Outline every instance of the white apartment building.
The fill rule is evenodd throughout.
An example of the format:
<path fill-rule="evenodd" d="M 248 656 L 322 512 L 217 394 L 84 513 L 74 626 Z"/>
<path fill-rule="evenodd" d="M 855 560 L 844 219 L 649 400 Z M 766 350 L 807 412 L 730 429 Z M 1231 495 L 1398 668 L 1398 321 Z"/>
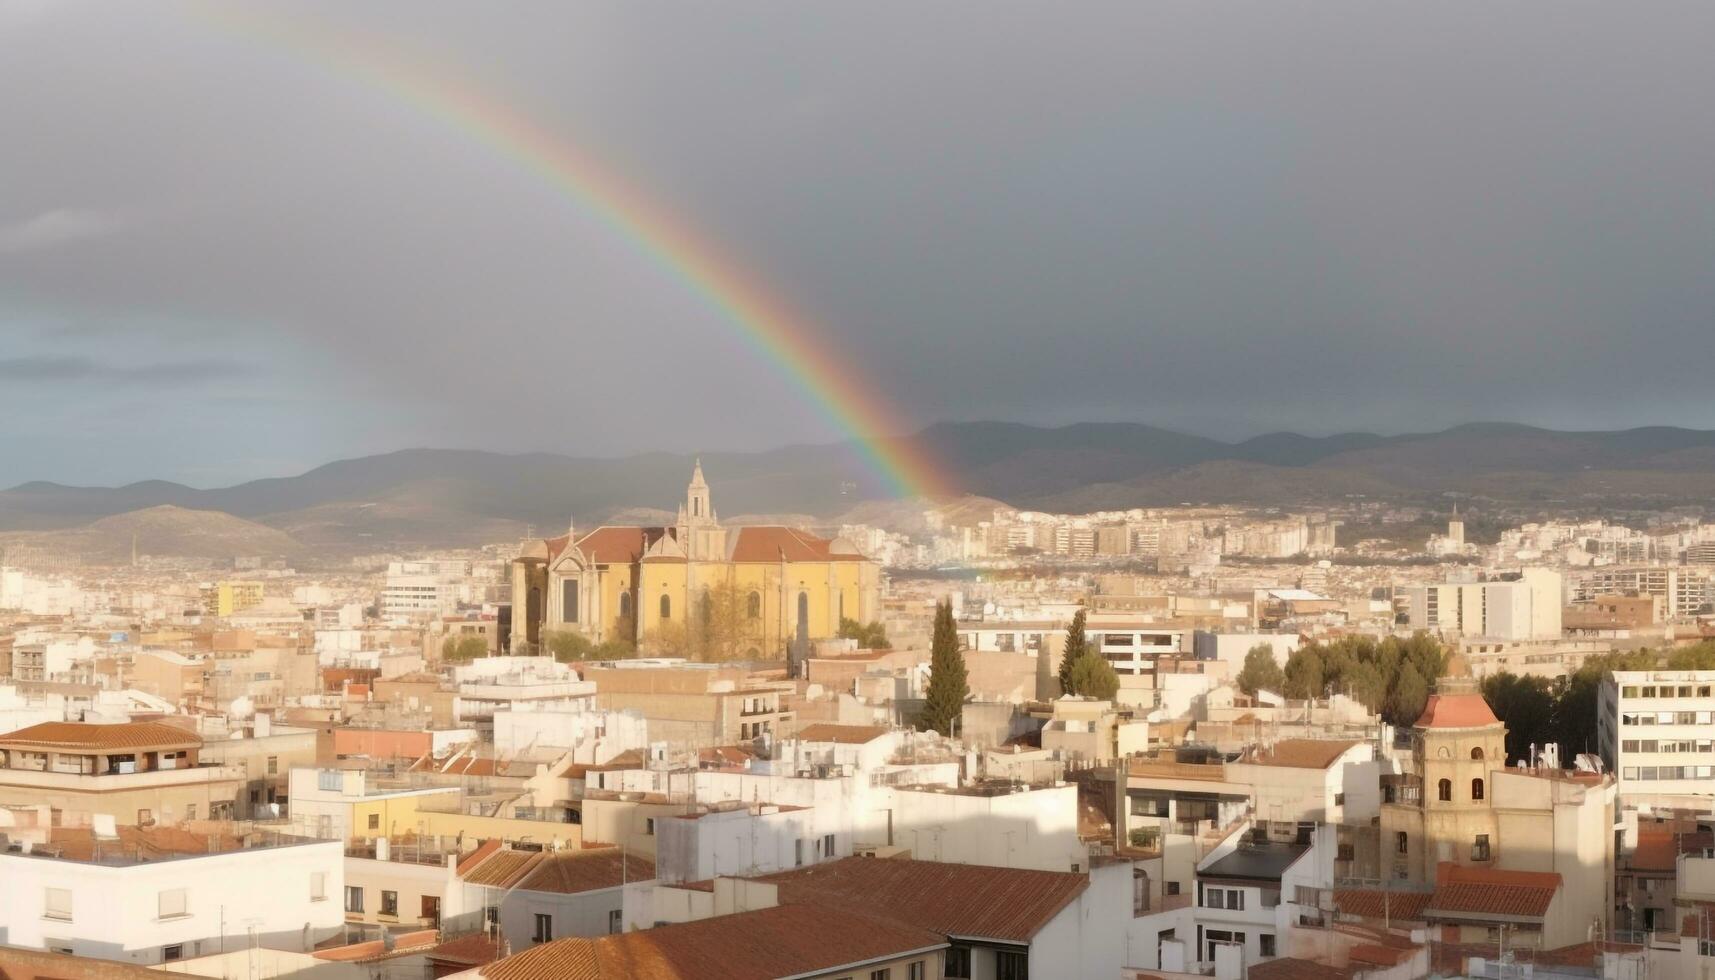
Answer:
<path fill-rule="evenodd" d="M 1410 627 L 1451 636 L 1482 637 L 1505 640 L 1559 639 L 1563 604 L 1562 580 L 1558 572 L 1542 568 L 1526 568 L 1515 578 L 1484 581 L 1439 583 L 1408 587 L 1403 590 L 1407 600 Z"/>
<path fill-rule="evenodd" d="M 230 838 L 205 838 L 172 831 L 158 833 L 119 828 L 120 835 L 98 845 L 87 828 L 80 834 L 55 827 L 45 841 L 28 843 L 29 851 L 0 853 L 0 934 L 8 945 L 151 966 L 256 945 L 305 953 L 343 928 L 344 857 L 340 842 L 291 840 L 285 844 L 246 848 Z"/>
<path fill-rule="evenodd" d="M 390 563 L 379 603 L 380 616 L 385 620 L 395 622 L 418 622 L 452 614 L 469 592 L 469 564 L 461 561 L 407 561 Z"/>
<path fill-rule="evenodd" d="M 1715 671 L 1705 670 L 1613 671 L 1604 681 L 1599 694 L 1598 741 L 1602 760 L 1618 776 L 1618 792 L 1623 795 L 1715 795 L 1715 689 Z"/>

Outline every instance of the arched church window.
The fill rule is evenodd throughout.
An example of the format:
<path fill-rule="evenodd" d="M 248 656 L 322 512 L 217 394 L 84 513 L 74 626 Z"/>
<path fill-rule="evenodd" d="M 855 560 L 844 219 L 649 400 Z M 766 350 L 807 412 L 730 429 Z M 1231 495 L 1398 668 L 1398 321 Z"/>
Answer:
<path fill-rule="evenodd" d="M 1444 779 L 1439 780 L 1438 787 L 1438 800 L 1446 802 L 1451 802 L 1452 786 L 1451 779 Z"/>
<path fill-rule="evenodd" d="M 809 603 L 808 596 L 806 591 L 800 591 L 798 598 L 797 608 L 798 621 L 807 625 L 809 614 Z"/>
<path fill-rule="evenodd" d="M 621 617 L 629 617 L 631 614 L 631 597 L 629 591 L 621 591 L 619 598 L 619 613 Z"/>
<path fill-rule="evenodd" d="M 754 620 L 761 618 L 761 610 L 762 600 L 759 592 L 755 591 L 751 591 L 748 596 L 747 603 L 747 610 L 748 618 Z"/>
<path fill-rule="evenodd" d="M 1484 757 L 1483 749 L 1480 746 L 1472 748 L 1471 753 L 1471 759 L 1475 761 L 1481 761 Z"/>
<path fill-rule="evenodd" d="M 1484 799 L 1484 780 L 1481 778 L 1473 778 L 1471 784 L 1471 799 L 1475 801 L 1480 801 Z"/>
<path fill-rule="evenodd" d="M 671 601 L 670 597 L 666 595 L 662 595 L 659 602 L 659 619 L 668 621 L 671 617 Z"/>
<path fill-rule="evenodd" d="M 1451 750 L 1446 746 L 1441 746 L 1437 753 L 1439 758 L 1446 759 L 1451 757 Z"/>

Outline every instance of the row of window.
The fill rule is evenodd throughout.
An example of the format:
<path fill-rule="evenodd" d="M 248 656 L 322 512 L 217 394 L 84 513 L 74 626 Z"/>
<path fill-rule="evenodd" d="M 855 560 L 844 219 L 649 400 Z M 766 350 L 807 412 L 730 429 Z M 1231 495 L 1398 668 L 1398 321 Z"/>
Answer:
<path fill-rule="evenodd" d="M 907 964 L 904 980 L 926 980 L 927 974 L 926 964 L 922 961 Z M 893 980 L 893 968 L 882 968 L 869 971 L 867 980 Z M 851 976 L 841 977 L 840 980 L 857 980 Z M 944 973 L 945 976 L 952 977 L 952 973 Z M 1020 974 L 1016 976 L 1024 976 Z"/>
<path fill-rule="evenodd" d="M 1475 835 L 1471 851 L 1471 860 L 1478 861 L 1486 861 L 1490 859 L 1490 843 L 1489 836 L 1485 834 Z M 1396 833 L 1396 853 L 1403 855 L 1408 854 L 1410 837 L 1407 832 L 1401 831 Z"/>
<path fill-rule="evenodd" d="M 1442 778 L 1437 785 L 1437 799 L 1442 802 L 1451 802 L 1453 798 L 1453 785 L 1450 779 Z M 1472 778 L 1470 785 L 1470 801 L 1481 801 L 1485 799 L 1485 787 L 1483 778 Z"/>
<path fill-rule="evenodd" d="M 1622 767 L 1622 779 L 1648 781 L 1662 780 L 1703 779 L 1710 778 L 1715 771 L 1715 766 L 1662 766 L 1660 767 Z"/>
<path fill-rule="evenodd" d="M 1657 752 L 1668 753 L 1684 753 L 1695 752 L 1706 753 L 1715 752 L 1715 740 L 1702 739 L 1672 740 L 1661 741 L 1651 739 L 1647 740 L 1621 740 L 1621 750 L 1628 753 L 1636 752 L 1653 753 Z"/>
<path fill-rule="evenodd" d="M 580 621 L 580 583 L 576 580 L 569 579 L 562 582 L 561 622 L 574 625 Z M 752 590 L 746 598 L 746 615 L 749 620 L 760 620 L 762 616 L 763 602 L 761 593 Z M 620 592 L 619 603 L 619 616 L 624 618 L 632 615 L 632 597 L 629 591 Z M 658 605 L 658 615 L 661 620 L 670 620 L 672 615 L 672 603 L 669 596 L 661 595 Z M 798 598 L 799 618 L 808 618 L 808 594 L 800 591 Z M 843 590 L 838 593 L 839 618 L 845 618 L 845 596 Z M 703 596 L 705 620 L 710 618 L 709 595 L 705 589 Z"/>
<path fill-rule="evenodd" d="M 1664 711 L 1660 712 L 1621 712 L 1621 724 L 1629 726 L 1674 725 L 1709 725 L 1715 718 L 1715 712 L 1705 711 L 1685 711 L 1679 712 Z"/>
<path fill-rule="evenodd" d="M 1630 699 L 1637 698 L 1683 698 L 1698 697 L 1707 698 L 1712 696 L 1712 685 L 1669 685 L 1667 686 L 1624 686 L 1621 690 L 1622 697 Z"/>

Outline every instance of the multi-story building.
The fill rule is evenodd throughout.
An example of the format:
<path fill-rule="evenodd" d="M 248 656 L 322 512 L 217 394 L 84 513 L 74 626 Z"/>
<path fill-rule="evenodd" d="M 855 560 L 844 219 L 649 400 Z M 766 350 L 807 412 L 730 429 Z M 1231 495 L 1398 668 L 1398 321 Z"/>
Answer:
<path fill-rule="evenodd" d="M 85 724 L 47 721 L 0 737 L 0 804 L 19 805 L 47 804 L 61 810 L 110 815 L 123 825 L 171 824 L 181 820 L 227 817 L 246 779 L 240 767 L 204 764 L 200 759 L 204 739 L 194 733 L 163 723 Z"/>
<path fill-rule="evenodd" d="M 264 595 L 262 583 L 242 581 L 223 581 L 202 586 L 201 601 L 204 614 L 213 617 L 226 617 L 261 605 Z"/>
<path fill-rule="evenodd" d="M 1467 582 L 1453 582 L 1412 586 L 1403 590 L 1407 600 L 1410 627 L 1456 637 L 1484 637 L 1505 640 L 1556 639 L 1561 636 L 1562 590 L 1560 573 L 1544 568 L 1526 568 L 1515 577 Z"/>
<path fill-rule="evenodd" d="M 1604 679 L 1599 693 L 1597 719 L 1598 749 L 1605 763 L 1618 777 L 1621 796 L 1715 796 L 1715 696 L 1715 670 L 1612 671 Z"/>
<path fill-rule="evenodd" d="M 18 849 L 0 852 L 0 931 L 7 945 L 149 965 L 251 947 L 306 952 L 339 932 L 344 920 L 339 899 L 345 877 L 340 843 L 270 837 L 260 840 L 163 828 L 115 827 L 111 833 L 92 827 L 18 827 L 15 823 L 3 833 Z"/>

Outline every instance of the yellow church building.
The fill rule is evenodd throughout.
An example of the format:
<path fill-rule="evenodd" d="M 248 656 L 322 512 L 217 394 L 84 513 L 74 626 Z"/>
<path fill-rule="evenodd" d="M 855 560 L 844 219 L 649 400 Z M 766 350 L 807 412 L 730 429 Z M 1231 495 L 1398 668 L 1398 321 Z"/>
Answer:
<path fill-rule="evenodd" d="M 576 631 L 596 643 L 615 638 L 637 642 L 679 626 L 694 630 L 701 617 L 708 618 L 711 591 L 735 602 L 746 657 L 781 657 L 793 641 L 832 638 L 843 618 L 867 622 L 879 617 L 879 567 L 844 538 L 825 539 L 788 526 L 723 527 L 717 518 L 699 460 L 673 526 L 607 526 L 526 543 L 512 563 L 512 650 L 540 643 L 543 631 Z"/>

